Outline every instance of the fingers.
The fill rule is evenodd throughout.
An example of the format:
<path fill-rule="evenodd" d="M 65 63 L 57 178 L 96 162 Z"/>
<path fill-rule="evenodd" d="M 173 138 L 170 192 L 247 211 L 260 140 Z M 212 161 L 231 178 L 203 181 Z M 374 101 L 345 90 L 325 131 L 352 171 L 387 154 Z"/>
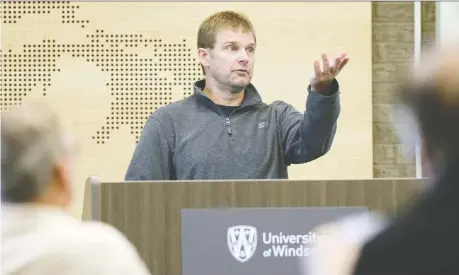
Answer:
<path fill-rule="evenodd" d="M 341 59 L 341 63 L 339 67 L 339 70 L 343 70 L 341 69 L 345 67 L 344 66 L 348 63 L 349 59 L 347 56 L 346 59 L 345 57 L 342 61 Z"/>
<path fill-rule="evenodd" d="M 336 59 L 335 57 L 332 68 L 332 72 L 337 72 L 340 68 L 341 59 L 338 56 Z"/>
<path fill-rule="evenodd" d="M 314 68 L 315 76 L 318 77 L 322 76 L 325 73 L 331 73 L 334 75 L 338 74 L 344 67 L 348 62 L 349 60 L 346 53 L 341 53 L 338 57 L 334 58 L 332 63 L 331 65 L 329 61 L 327 56 L 324 52 L 321 57 L 322 57 L 323 66 L 323 70 L 321 69 L 320 62 L 316 61 L 312 64 L 314 64 Z"/>
<path fill-rule="evenodd" d="M 322 54 L 323 68 L 323 72 L 329 72 L 330 68 L 330 64 L 328 60 L 328 58 L 326 54 Z"/>
<path fill-rule="evenodd" d="M 349 59 L 346 55 L 348 54 L 344 53 L 341 53 L 338 58 L 339 58 L 339 63 L 337 69 L 339 71 L 346 65 L 349 60 Z"/>
<path fill-rule="evenodd" d="M 346 57 L 347 54 L 346 53 L 342 53 L 339 55 L 339 59 L 341 60 Z"/>
<path fill-rule="evenodd" d="M 318 77 L 322 74 L 321 73 L 320 65 L 319 61 L 316 61 L 312 64 L 314 64 L 314 68 L 315 76 Z"/>

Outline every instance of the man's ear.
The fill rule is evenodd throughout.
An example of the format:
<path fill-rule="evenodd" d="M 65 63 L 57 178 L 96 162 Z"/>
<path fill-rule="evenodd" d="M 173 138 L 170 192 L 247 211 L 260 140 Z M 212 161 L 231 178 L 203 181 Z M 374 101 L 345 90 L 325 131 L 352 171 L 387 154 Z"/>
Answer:
<path fill-rule="evenodd" d="M 69 161 L 64 159 L 63 159 L 56 162 L 54 170 L 54 175 L 56 186 L 61 192 L 71 193 L 71 182 L 69 170 Z"/>
<path fill-rule="evenodd" d="M 207 49 L 203 48 L 199 48 L 198 51 L 198 57 L 202 66 L 207 67 L 209 66 L 210 56 L 210 51 Z"/>

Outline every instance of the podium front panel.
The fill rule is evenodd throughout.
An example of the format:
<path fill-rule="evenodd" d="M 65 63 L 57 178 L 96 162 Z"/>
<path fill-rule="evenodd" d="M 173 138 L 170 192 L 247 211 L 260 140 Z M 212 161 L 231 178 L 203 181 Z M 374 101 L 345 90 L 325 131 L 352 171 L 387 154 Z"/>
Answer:
<path fill-rule="evenodd" d="M 301 268 L 302 258 L 311 256 L 314 252 L 314 245 L 325 237 L 314 231 L 319 225 L 352 215 L 364 215 L 369 213 L 368 208 L 362 207 L 284 207 L 282 208 L 239 208 L 217 209 L 185 209 L 181 210 L 182 236 L 182 275 L 234 275 L 273 274 L 294 275 L 303 274 Z"/>

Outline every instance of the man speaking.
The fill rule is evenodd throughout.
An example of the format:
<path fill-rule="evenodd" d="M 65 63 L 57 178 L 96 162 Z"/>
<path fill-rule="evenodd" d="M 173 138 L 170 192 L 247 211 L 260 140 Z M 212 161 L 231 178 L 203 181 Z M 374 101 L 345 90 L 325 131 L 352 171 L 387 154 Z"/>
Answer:
<path fill-rule="evenodd" d="M 151 114 L 144 127 L 125 176 L 125 180 L 184 180 L 207 179 L 288 179 L 288 165 L 304 163 L 317 159 L 328 152 L 332 144 L 336 130 L 338 117 L 340 112 L 339 85 L 335 78 L 349 60 L 344 53 L 330 62 L 326 55 L 322 55 L 322 67 L 318 61 L 314 62 L 314 73 L 309 86 L 305 114 L 299 112 L 291 105 L 281 101 L 277 101 L 269 105 L 264 103 L 255 86 L 251 83 L 257 46 L 255 32 L 250 20 L 243 15 L 229 10 L 211 15 L 201 25 L 198 32 L 198 54 L 206 78 L 194 83 L 194 94 L 187 98 L 162 107 Z"/>

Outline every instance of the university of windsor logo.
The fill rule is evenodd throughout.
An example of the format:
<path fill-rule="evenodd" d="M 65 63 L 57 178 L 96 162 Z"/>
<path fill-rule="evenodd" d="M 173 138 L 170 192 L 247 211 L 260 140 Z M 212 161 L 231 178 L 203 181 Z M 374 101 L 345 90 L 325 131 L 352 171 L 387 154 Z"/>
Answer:
<path fill-rule="evenodd" d="M 256 250 L 257 246 L 257 230 L 255 227 L 247 225 L 236 225 L 228 228 L 227 233 L 227 241 L 229 250 L 232 256 L 237 260 L 242 263 L 247 262 L 254 254 Z"/>

